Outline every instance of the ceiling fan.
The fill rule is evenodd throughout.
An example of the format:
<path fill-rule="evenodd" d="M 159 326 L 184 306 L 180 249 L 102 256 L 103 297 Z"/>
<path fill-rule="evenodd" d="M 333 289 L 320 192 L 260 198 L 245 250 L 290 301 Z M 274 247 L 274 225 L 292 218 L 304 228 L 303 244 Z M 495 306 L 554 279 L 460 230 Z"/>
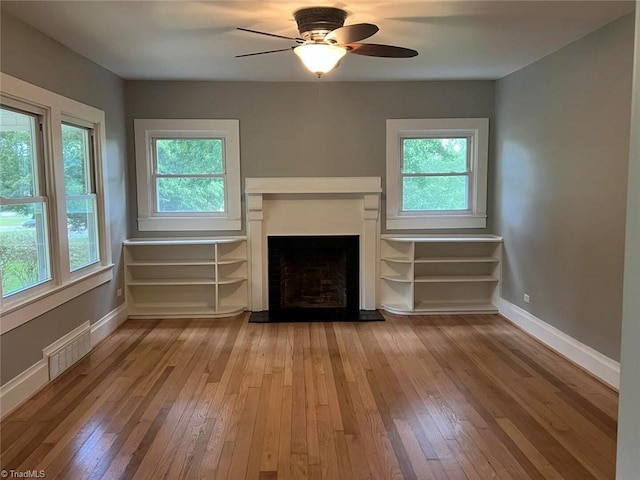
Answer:
<path fill-rule="evenodd" d="M 396 58 L 408 58 L 418 55 L 417 51 L 403 47 L 359 42 L 374 35 L 379 29 L 376 25 L 368 23 L 361 23 L 344 26 L 347 14 L 344 10 L 332 7 L 311 7 L 298 10 L 293 14 L 301 37 L 290 37 L 239 27 L 238 30 L 278 38 L 294 41 L 297 45 L 291 47 L 237 55 L 236 58 L 267 54 L 292 50 L 302 61 L 309 70 L 320 77 L 334 68 L 346 53 L 352 53 L 366 56 Z"/>

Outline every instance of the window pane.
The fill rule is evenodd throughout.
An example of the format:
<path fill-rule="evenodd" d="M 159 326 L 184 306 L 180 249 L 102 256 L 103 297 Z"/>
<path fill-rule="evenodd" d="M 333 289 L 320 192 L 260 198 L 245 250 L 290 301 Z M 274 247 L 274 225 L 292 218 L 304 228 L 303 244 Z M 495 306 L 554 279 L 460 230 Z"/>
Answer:
<path fill-rule="evenodd" d="M 65 182 L 65 190 L 67 195 L 79 195 L 91 193 L 89 145 L 89 131 L 83 128 L 64 124 L 62 126 L 62 140 L 64 164 Z"/>
<path fill-rule="evenodd" d="M 7 198 L 24 198 L 37 196 L 37 170 L 35 166 L 36 156 L 36 117 L 1 108 L 0 113 L 0 196 Z"/>
<path fill-rule="evenodd" d="M 73 271 L 99 261 L 99 245 L 97 221 L 96 208 L 96 199 L 93 195 L 85 199 L 67 201 L 67 226 L 69 249 L 70 270 Z"/>
<path fill-rule="evenodd" d="M 224 182 L 222 178 L 158 178 L 156 182 L 158 203 L 157 207 L 159 212 L 223 212 L 225 209 L 224 198 Z"/>
<path fill-rule="evenodd" d="M 403 178 L 403 189 L 402 210 L 407 211 L 432 210 L 468 210 L 468 176 L 463 176 L 423 177 L 407 177 Z"/>
<path fill-rule="evenodd" d="M 51 279 L 49 257 L 47 223 L 42 203 L 31 204 L 6 205 L 0 206 L 0 271 L 2 275 L 3 298 L 7 296 Z"/>
<path fill-rule="evenodd" d="M 156 139 L 157 173 L 162 174 L 219 174 L 224 173 L 223 162 L 223 139 Z"/>
<path fill-rule="evenodd" d="M 403 153 L 403 160 L 402 173 L 462 173 L 467 171 L 467 152 L 468 138 L 405 138 L 402 143 Z"/>

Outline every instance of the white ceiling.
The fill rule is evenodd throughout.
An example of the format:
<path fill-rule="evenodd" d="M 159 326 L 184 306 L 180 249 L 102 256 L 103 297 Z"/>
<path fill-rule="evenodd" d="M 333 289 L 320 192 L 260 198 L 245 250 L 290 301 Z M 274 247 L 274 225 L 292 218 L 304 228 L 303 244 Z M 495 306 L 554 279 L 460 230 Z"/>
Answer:
<path fill-rule="evenodd" d="M 346 24 L 365 22 L 377 24 L 381 30 L 365 42 L 399 45 L 417 50 L 419 57 L 407 59 L 389 59 L 347 55 L 338 68 L 321 81 L 371 81 L 449 79 L 497 79 L 521 68 L 633 10 L 634 1 L 520 1 L 468 1 L 446 0 L 378 1 L 356 0 L 345 2 L 235 0 L 231 1 L 0 1 L 2 10 L 24 21 L 70 48 L 126 79 L 187 79 L 253 81 L 316 81 L 315 77 L 304 70 L 292 51 L 245 58 L 233 58 L 238 54 L 289 47 L 292 42 L 235 30 L 238 26 L 289 36 L 299 36 L 292 14 L 295 10 L 307 6 L 328 5 L 345 9 L 349 14 Z"/>

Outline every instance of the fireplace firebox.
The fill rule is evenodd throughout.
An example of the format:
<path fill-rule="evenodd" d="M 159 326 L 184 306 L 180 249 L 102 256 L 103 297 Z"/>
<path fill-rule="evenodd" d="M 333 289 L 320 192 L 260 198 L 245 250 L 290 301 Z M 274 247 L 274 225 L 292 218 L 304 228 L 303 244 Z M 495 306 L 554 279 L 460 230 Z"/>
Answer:
<path fill-rule="evenodd" d="M 278 321 L 339 320 L 358 319 L 359 310 L 359 235 L 348 235 L 344 236 L 268 236 L 268 260 L 269 316 L 271 320 Z"/>

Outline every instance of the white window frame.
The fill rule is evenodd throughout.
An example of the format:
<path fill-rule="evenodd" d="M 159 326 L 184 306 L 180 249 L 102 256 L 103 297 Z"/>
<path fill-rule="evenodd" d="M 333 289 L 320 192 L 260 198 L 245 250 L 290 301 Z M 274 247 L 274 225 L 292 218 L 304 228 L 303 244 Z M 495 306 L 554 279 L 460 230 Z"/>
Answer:
<path fill-rule="evenodd" d="M 63 116 L 62 121 L 66 125 L 87 130 L 88 136 L 88 142 L 87 163 L 85 166 L 85 180 L 88 190 L 81 194 L 70 195 L 66 194 L 66 183 L 65 188 L 66 201 L 87 200 L 93 200 L 96 210 L 96 214 L 99 218 L 99 213 L 97 208 L 98 202 L 98 196 L 96 192 L 97 186 L 96 176 L 95 172 L 97 168 L 96 147 L 96 133 L 93 124 L 79 119 L 66 116 Z M 98 258 L 94 261 L 86 264 L 72 271 L 76 272 L 86 268 L 89 268 L 96 263 L 100 263 L 101 249 L 99 248 L 100 242 L 100 225 L 98 219 L 96 232 L 98 237 Z M 90 232 L 89 227 L 87 224 L 87 231 Z"/>
<path fill-rule="evenodd" d="M 0 72 L 0 94 L 4 103 L 15 108 L 34 109 L 42 112 L 44 149 L 44 183 L 48 204 L 49 246 L 51 253 L 51 281 L 21 291 L 4 298 L 0 294 L 0 334 L 15 328 L 112 279 L 113 273 L 107 192 L 105 187 L 106 175 L 106 139 L 104 111 L 81 103 Z M 101 261 L 71 273 L 69 264 L 64 167 L 62 151 L 62 121 L 69 121 L 91 126 L 95 134 L 95 159 L 94 172 L 96 193 L 100 252 Z"/>
<path fill-rule="evenodd" d="M 41 206 L 46 237 L 46 251 L 37 252 L 39 257 L 42 253 L 46 258 L 46 267 L 48 271 L 48 278 L 23 288 L 10 295 L 18 298 L 23 292 L 36 293 L 46 291 L 53 279 L 53 270 L 51 258 L 51 227 L 49 219 L 51 218 L 50 203 L 47 193 L 47 187 L 45 179 L 45 172 L 47 168 L 46 148 L 47 142 L 44 131 L 46 110 L 31 104 L 9 98 L 5 95 L 0 95 L 0 102 L 3 107 L 33 117 L 36 123 L 34 156 L 36 164 L 32 165 L 34 189 L 33 195 L 28 197 L 0 198 L 0 205 L 25 204 L 40 204 Z M 0 281 L 0 291 L 4 296 L 4 292 Z"/>
<path fill-rule="evenodd" d="M 138 215 L 138 231 L 220 231 L 241 230 L 240 154 L 239 139 L 239 120 L 201 119 L 134 119 Z M 154 153 L 153 142 L 154 138 L 216 138 L 223 139 L 225 173 L 223 177 L 225 182 L 225 211 L 208 213 L 193 212 L 168 213 L 156 211 L 155 179 L 153 175 L 154 169 Z"/>
<path fill-rule="evenodd" d="M 451 119 L 387 119 L 386 186 L 386 225 L 388 230 L 403 229 L 439 229 L 486 228 L 487 173 L 488 155 L 488 140 L 489 122 L 488 118 L 455 118 Z M 470 139 L 468 145 L 470 147 L 469 204 L 468 210 L 442 211 L 434 210 L 402 211 L 402 146 L 404 138 L 435 138 L 465 137 Z"/>

